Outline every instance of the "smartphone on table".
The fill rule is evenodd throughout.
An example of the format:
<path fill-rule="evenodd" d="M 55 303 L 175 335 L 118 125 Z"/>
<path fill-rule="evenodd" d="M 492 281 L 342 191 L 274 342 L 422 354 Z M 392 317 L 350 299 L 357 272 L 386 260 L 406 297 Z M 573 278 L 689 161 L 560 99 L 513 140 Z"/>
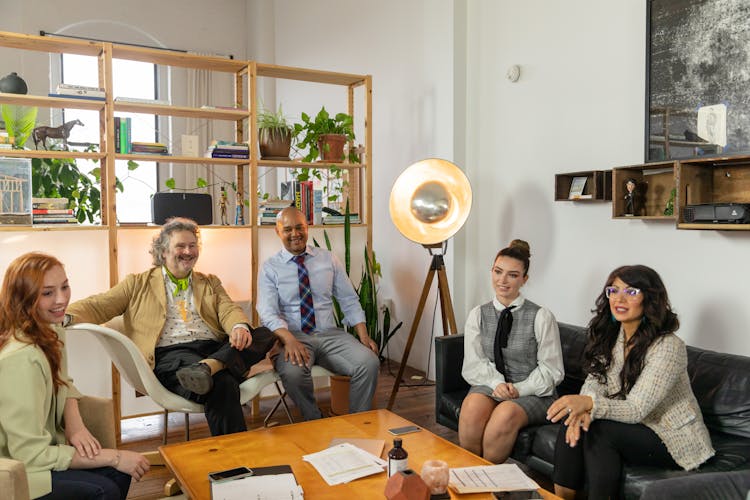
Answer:
<path fill-rule="evenodd" d="M 388 429 L 388 432 L 393 435 L 397 436 L 410 433 L 416 432 L 421 430 L 419 426 L 414 425 L 406 426 Z"/>
<path fill-rule="evenodd" d="M 253 475 L 253 472 L 250 468 L 242 466 L 227 470 L 222 471 L 212 472 L 208 474 L 210 481 L 217 482 L 219 481 L 232 480 Z"/>

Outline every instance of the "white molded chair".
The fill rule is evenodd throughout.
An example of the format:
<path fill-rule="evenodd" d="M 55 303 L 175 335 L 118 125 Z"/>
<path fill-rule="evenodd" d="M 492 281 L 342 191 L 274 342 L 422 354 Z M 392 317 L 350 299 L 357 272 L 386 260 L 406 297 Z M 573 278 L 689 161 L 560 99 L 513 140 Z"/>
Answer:
<path fill-rule="evenodd" d="M 92 324 L 84 323 L 70 326 L 68 330 L 72 333 L 81 332 L 89 332 L 101 343 L 122 376 L 135 390 L 150 397 L 153 401 L 165 410 L 163 441 L 166 445 L 168 412 L 185 412 L 185 439 L 189 441 L 189 413 L 204 413 L 203 405 L 189 400 L 169 391 L 161 384 L 138 348 L 132 340 L 118 331 L 108 327 Z M 265 386 L 276 383 L 281 379 L 268 363 L 266 371 L 262 371 L 245 380 L 240 386 L 240 401 L 243 405 L 258 396 Z M 278 402 L 274 410 L 282 403 L 291 423 L 292 419 L 285 401 Z M 277 390 L 282 394 L 277 384 Z"/>

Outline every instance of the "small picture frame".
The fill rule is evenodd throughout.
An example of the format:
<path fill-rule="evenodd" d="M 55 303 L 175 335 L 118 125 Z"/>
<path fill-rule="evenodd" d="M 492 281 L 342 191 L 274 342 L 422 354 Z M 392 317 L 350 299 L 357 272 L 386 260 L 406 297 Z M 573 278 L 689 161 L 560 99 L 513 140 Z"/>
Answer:
<path fill-rule="evenodd" d="M 15 225 L 32 225 L 31 175 L 31 160 L 22 158 L 0 158 L 0 224 Z"/>
<path fill-rule="evenodd" d="M 569 194 L 569 199 L 573 200 L 580 199 L 584 197 L 583 192 L 587 181 L 587 177 L 583 176 L 577 176 L 572 178 Z"/>

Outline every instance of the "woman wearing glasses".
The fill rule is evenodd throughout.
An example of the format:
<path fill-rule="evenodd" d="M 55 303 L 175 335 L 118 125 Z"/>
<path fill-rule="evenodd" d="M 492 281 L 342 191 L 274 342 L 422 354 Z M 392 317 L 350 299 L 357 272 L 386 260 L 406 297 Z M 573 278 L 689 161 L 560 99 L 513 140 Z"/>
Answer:
<path fill-rule="evenodd" d="M 680 327 L 677 315 L 672 311 L 663 282 L 654 270 L 644 265 L 617 267 L 610 275 L 596 302 L 596 314 L 589 324 L 589 337 L 584 353 L 583 365 L 588 374 L 579 395 L 565 396 L 552 403 L 546 417 L 554 422 L 563 421 L 556 444 L 554 478 L 556 495 L 570 500 L 587 481 L 589 498 L 616 498 L 619 494 L 622 463 L 688 470 L 698 467 L 715 453 L 688 378 L 686 347 L 674 333 Z"/>
<path fill-rule="evenodd" d="M 459 441 L 462 447 L 495 463 L 504 462 L 511 453 L 518 431 L 525 426 L 544 423 L 547 407 L 554 401 L 556 385 L 563 379 L 563 366 L 558 326 L 552 312 L 529 301 L 520 292 L 520 288 L 527 282 L 530 257 L 529 244 L 521 240 L 514 240 L 509 246 L 498 253 L 491 269 L 491 280 L 495 293 L 493 300 L 472 310 L 466 321 L 464 344 L 465 348 L 462 377 L 473 386 L 462 404 L 459 421 Z"/>

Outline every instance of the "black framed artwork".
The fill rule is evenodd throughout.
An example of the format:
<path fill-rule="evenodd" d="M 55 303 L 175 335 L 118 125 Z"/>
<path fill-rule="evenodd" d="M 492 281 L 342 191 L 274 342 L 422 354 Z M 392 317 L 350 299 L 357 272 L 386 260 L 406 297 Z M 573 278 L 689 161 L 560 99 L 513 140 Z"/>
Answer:
<path fill-rule="evenodd" d="M 750 0 L 649 0 L 647 19 L 647 50 L 645 155 L 646 162 L 705 156 L 727 156 L 750 153 Z"/>

